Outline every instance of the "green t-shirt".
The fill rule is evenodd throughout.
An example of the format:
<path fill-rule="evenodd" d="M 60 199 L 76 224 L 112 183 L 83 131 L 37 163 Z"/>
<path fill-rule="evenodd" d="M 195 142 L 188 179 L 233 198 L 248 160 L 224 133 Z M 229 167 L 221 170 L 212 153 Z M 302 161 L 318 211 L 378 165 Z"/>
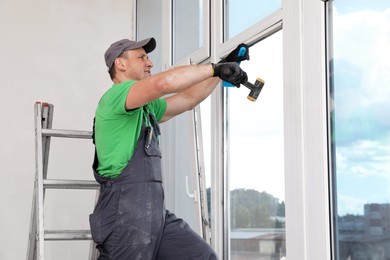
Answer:
<path fill-rule="evenodd" d="M 143 120 L 148 117 L 142 107 L 127 112 L 125 108 L 125 103 L 128 92 L 131 87 L 136 81 L 126 81 L 118 84 L 115 84 L 104 94 L 99 102 L 95 115 L 95 142 L 99 163 L 97 171 L 100 175 L 111 178 L 118 177 L 132 156 L 137 145 Z M 156 115 L 157 122 L 161 120 L 166 110 L 166 99 L 159 99 L 146 104 L 147 111 Z"/>

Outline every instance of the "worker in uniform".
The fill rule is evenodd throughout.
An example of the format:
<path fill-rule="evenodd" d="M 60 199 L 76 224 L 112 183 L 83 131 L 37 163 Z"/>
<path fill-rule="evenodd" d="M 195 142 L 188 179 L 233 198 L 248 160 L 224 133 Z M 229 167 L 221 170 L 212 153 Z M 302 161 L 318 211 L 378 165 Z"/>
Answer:
<path fill-rule="evenodd" d="M 177 217 L 165 208 L 162 180 L 161 153 L 159 146 L 160 129 L 159 124 L 193 108 L 211 94 L 221 79 L 236 85 L 247 81 L 247 75 L 239 66 L 235 59 L 231 58 L 230 62 L 222 62 L 215 64 L 207 64 L 182 66 L 151 76 L 153 64 L 147 55 L 156 48 L 155 38 L 149 38 L 138 42 L 127 39 L 120 40 L 112 44 L 105 53 L 105 60 L 113 85 L 100 99 L 95 115 L 93 137 L 95 145 L 95 156 L 93 167 L 95 178 L 100 185 L 100 194 L 94 211 L 90 216 L 90 222 L 92 237 L 100 253 L 99 260 L 109 260 L 196 259 L 217 259 L 216 253 L 212 249 L 185 221 Z"/>

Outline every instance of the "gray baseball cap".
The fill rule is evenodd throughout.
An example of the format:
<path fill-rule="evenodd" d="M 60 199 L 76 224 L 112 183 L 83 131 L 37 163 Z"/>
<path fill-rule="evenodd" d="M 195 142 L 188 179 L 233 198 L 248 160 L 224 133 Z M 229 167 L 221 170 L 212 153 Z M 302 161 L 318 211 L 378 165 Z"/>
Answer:
<path fill-rule="evenodd" d="M 156 42 L 154 38 L 148 38 L 137 42 L 127 39 L 123 39 L 118 41 L 114 43 L 109 47 L 105 53 L 105 61 L 108 68 L 108 71 L 110 71 L 116 58 L 117 58 L 125 51 L 132 50 L 140 48 L 144 48 L 145 52 L 148 53 L 152 52 L 155 48 L 156 46 Z"/>

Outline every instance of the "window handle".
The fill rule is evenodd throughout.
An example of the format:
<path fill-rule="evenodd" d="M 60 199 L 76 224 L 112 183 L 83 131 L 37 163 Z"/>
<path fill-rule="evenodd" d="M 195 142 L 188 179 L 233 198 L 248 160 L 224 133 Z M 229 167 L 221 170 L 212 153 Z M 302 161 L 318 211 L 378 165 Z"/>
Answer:
<path fill-rule="evenodd" d="M 192 191 L 195 193 L 190 193 L 189 190 L 188 176 L 187 175 L 185 179 L 186 185 L 186 192 L 187 196 L 191 199 L 194 199 L 195 202 L 197 202 L 197 197 L 195 196 L 196 190 Z"/>

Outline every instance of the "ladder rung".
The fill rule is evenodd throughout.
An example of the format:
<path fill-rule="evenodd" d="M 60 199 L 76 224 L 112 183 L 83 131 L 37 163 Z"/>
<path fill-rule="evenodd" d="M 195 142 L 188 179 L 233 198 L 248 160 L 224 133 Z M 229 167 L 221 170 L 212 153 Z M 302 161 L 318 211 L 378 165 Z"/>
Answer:
<path fill-rule="evenodd" d="M 87 131 L 71 130 L 51 129 L 42 129 L 42 135 L 45 136 L 59 137 L 70 138 L 80 138 L 91 139 L 92 137 L 92 131 Z"/>
<path fill-rule="evenodd" d="M 48 179 L 44 179 L 43 182 L 44 188 L 51 189 L 99 189 L 99 185 L 96 181 L 90 180 L 64 180 Z"/>
<path fill-rule="evenodd" d="M 92 238 L 90 230 L 46 230 L 45 233 L 44 238 L 45 240 L 54 241 L 75 240 L 91 240 Z"/>

